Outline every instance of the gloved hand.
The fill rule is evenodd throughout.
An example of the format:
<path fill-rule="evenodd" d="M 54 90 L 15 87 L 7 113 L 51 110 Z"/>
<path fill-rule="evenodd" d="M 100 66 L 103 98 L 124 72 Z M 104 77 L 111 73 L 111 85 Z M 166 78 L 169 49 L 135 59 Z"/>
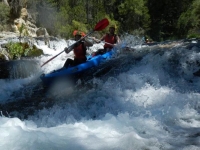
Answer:
<path fill-rule="evenodd" d="M 86 39 L 83 37 L 81 37 L 80 41 L 84 41 Z"/>
<path fill-rule="evenodd" d="M 64 50 L 68 55 L 69 51 L 67 47 L 65 47 Z"/>

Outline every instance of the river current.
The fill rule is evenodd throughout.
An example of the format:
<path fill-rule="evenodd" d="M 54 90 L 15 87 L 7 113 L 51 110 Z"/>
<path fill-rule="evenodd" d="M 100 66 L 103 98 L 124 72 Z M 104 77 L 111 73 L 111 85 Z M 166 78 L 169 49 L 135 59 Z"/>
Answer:
<path fill-rule="evenodd" d="M 64 47 L 69 46 L 72 42 L 61 39 L 50 41 L 50 48 L 41 41 L 37 41 L 37 46 L 43 50 L 45 55 L 29 60 L 32 63 L 21 62 L 21 69 L 17 68 L 13 69 L 9 79 L 0 79 L 0 91 L 1 95 L 0 100 L 0 109 L 1 113 L 0 122 L 0 150 L 42 150 L 46 149 L 57 150 L 64 150 L 68 149 L 79 150 L 165 150 L 200 150 L 200 77 L 192 74 L 200 69 L 200 41 L 197 39 L 170 41 L 142 45 L 141 39 L 130 35 L 122 36 L 122 42 L 132 49 L 120 49 L 120 44 L 116 51 L 115 57 L 98 68 L 97 72 L 103 68 L 108 67 L 109 69 L 97 76 L 93 77 L 90 72 L 83 75 L 84 84 L 81 84 L 82 80 L 78 80 L 76 86 L 69 86 L 55 87 L 45 90 L 39 77 L 43 73 L 48 73 L 54 70 L 61 68 L 68 57 L 73 57 L 73 53 L 63 53 L 42 67 L 40 67 L 43 63 L 57 54 L 62 51 Z M 103 46 L 103 42 L 89 48 L 88 54 Z"/>

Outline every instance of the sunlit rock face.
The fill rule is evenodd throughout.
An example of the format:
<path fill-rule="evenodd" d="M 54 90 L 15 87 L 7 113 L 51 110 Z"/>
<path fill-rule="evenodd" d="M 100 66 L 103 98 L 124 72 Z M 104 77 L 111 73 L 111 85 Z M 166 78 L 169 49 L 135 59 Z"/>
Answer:
<path fill-rule="evenodd" d="M 36 19 L 34 19 L 28 9 L 27 5 L 27 0 L 4 0 L 3 2 L 10 7 L 10 23 L 6 26 L 8 26 L 8 30 L 5 32 L 1 32 L 0 35 L 0 62 L 5 62 L 13 59 L 10 59 L 9 55 L 8 48 L 5 47 L 6 44 L 10 42 L 17 43 L 28 43 L 30 48 L 31 47 L 32 47 L 36 37 L 40 37 L 41 38 L 40 40 L 45 42 L 47 45 L 49 42 L 49 35 L 46 29 L 44 28 L 39 28 L 35 25 L 36 23 Z"/>
<path fill-rule="evenodd" d="M 21 0 L 5 0 L 4 4 L 5 3 L 9 6 L 11 10 L 10 11 L 10 19 L 13 20 L 13 23 L 10 24 L 10 28 L 9 30 L 16 33 L 20 34 L 20 36 L 24 36 L 37 37 L 36 31 L 39 29 L 35 24 L 36 24 L 36 20 L 32 17 L 27 8 L 27 1 Z M 48 35 L 47 31 L 45 31 L 45 35 Z"/>
<path fill-rule="evenodd" d="M 20 34 L 20 27 L 21 29 L 23 24 L 23 28 L 21 34 L 23 36 L 27 36 L 36 37 L 36 33 L 37 27 L 29 21 L 25 21 L 21 18 L 18 18 L 14 20 L 14 24 L 12 26 L 12 31 L 16 33 Z"/>
<path fill-rule="evenodd" d="M 32 37 L 36 37 L 37 36 L 36 33 L 37 28 L 36 25 L 33 24 L 32 22 L 33 22 L 30 17 L 28 19 L 28 13 L 26 8 L 22 8 L 21 10 L 21 14 L 20 14 L 19 18 L 14 19 L 14 24 L 12 26 L 12 30 L 17 33 L 20 33 L 20 31 L 22 35 L 27 35 Z M 21 32 L 20 30 L 21 28 Z"/>

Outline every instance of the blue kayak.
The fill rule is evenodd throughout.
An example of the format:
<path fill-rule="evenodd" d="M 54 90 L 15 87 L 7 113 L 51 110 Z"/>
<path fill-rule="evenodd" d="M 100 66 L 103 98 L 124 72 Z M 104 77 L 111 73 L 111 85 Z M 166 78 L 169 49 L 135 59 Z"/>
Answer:
<path fill-rule="evenodd" d="M 57 79 L 61 78 L 65 78 L 75 76 L 92 68 L 98 66 L 103 62 L 111 58 L 114 53 L 114 52 L 113 48 L 111 51 L 107 52 L 106 53 L 102 55 L 98 55 L 93 57 L 91 56 L 87 57 L 87 61 L 86 62 L 76 66 L 66 68 L 62 68 L 51 72 L 47 74 L 42 74 L 40 77 L 40 78 L 42 81 L 44 86 L 48 86 Z"/>

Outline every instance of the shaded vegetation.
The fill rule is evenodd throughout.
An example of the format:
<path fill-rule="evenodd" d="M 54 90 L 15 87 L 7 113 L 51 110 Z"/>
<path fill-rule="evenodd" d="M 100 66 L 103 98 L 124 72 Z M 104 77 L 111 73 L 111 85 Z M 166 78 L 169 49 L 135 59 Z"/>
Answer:
<path fill-rule="evenodd" d="M 117 30 L 119 34 L 123 34 L 124 32 L 132 34 L 138 34 L 141 36 L 147 35 L 145 36 L 150 37 L 154 40 L 158 41 L 191 37 L 199 37 L 200 19 L 200 0 L 164 0 L 160 1 L 154 0 L 109 0 L 111 1 L 103 0 L 27 0 L 27 7 L 33 18 L 36 20 L 37 26 L 44 27 L 47 29 L 50 35 L 59 36 L 67 39 L 72 37 L 72 31 L 76 29 L 81 30 L 87 33 L 90 30 L 92 30 L 96 23 L 103 18 L 107 17 L 111 23 L 115 23 L 118 27 Z M 105 30 L 97 33 L 102 34 L 107 31 Z M 4 13 L 4 20 L 6 15 Z"/>
<path fill-rule="evenodd" d="M 7 22 L 9 19 L 10 8 L 5 4 L 2 2 L 0 2 L 0 31 L 6 30 L 6 26 Z"/>
<path fill-rule="evenodd" d="M 198 0 L 194 0 L 192 4 L 188 7 L 186 11 L 181 14 L 177 25 L 179 29 L 183 34 L 187 35 L 188 38 L 196 37 L 200 38 L 200 1 Z"/>

